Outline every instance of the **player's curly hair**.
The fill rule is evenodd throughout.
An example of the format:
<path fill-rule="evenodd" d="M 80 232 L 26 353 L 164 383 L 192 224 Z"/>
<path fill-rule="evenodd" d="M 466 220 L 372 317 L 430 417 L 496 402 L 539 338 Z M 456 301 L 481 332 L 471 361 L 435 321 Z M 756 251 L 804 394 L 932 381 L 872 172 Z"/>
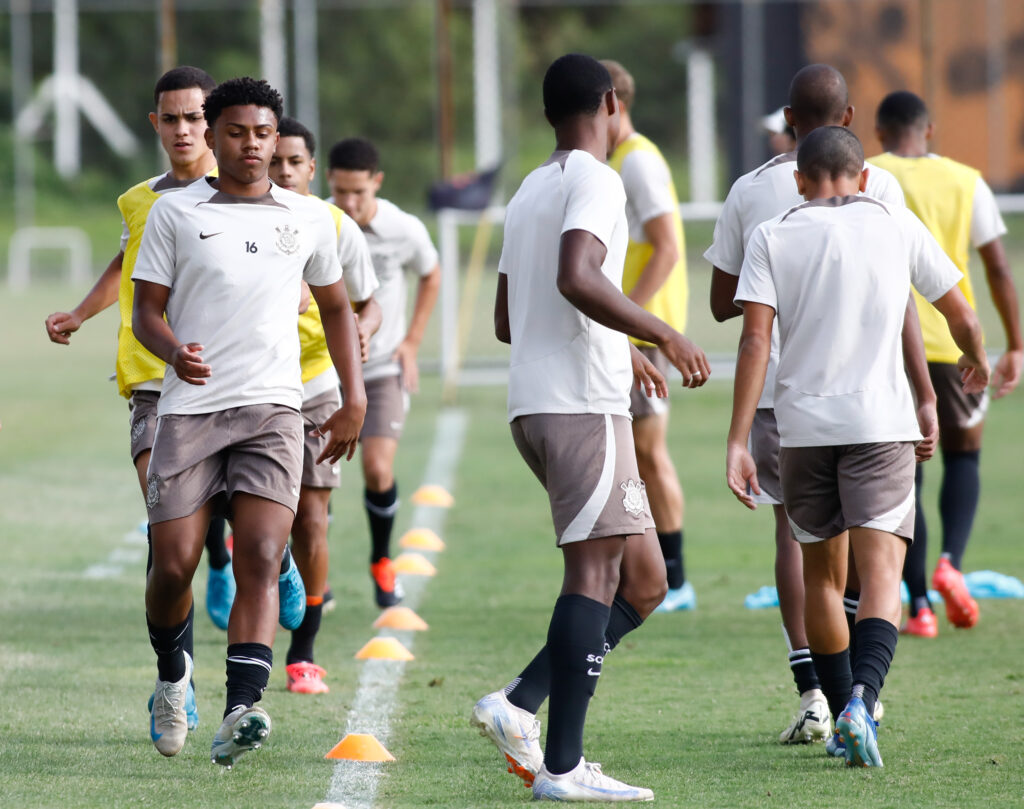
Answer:
<path fill-rule="evenodd" d="M 374 175 L 378 170 L 380 160 L 378 151 L 372 142 L 364 138 L 352 137 L 338 142 L 330 149 L 328 157 L 330 170 L 336 169 L 354 171 L 367 171 Z"/>
<path fill-rule="evenodd" d="M 283 100 L 280 94 L 264 80 L 250 77 L 241 77 L 227 80 L 213 89 L 207 97 L 204 106 L 204 114 L 208 124 L 212 128 L 220 115 L 227 107 L 253 105 L 270 109 L 279 121 L 283 115 Z"/>

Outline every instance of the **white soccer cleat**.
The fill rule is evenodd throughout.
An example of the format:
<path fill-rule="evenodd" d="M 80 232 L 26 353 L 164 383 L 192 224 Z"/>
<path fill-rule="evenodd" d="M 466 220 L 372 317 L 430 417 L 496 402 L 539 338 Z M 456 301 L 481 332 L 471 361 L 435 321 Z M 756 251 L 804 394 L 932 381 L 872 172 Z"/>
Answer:
<path fill-rule="evenodd" d="M 587 762 L 581 757 L 579 764 L 572 770 L 563 774 L 551 774 L 543 765 L 537 775 L 532 787 L 534 800 L 543 800 L 565 802 L 640 802 L 653 801 L 654 797 L 652 790 L 640 787 L 633 787 L 603 774 L 599 763 Z"/>
<path fill-rule="evenodd" d="M 272 726 L 270 717 L 262 708 L 239 706 L 225 717 L 213 740 L 211 755 L 212 762 L 230 769 L 241 755 L 251 750 L 259 749 L 264 743 L 271 732 Z"/>
<path fill-rule="evenodd" d="M 493 741 L 508 762 L 508 771 L 519 776 L 527 787 L 531 786 L 543 762 L 543 752 L 539 744 L 540 724 L 533 714 L 509 703 L 503 691 L 496 691 L 480 699 L 473 709 L 471 724 L 479 729 L 480 733 Z"/>
<path fill-rule="evenodd" d="M 884 715 L 885 710 L 882 702 L 880 699 L 876 699 L 873 715 L 872 719 L 873 718 L 876 723 L 880 723 Z"/>
<path fill-rule="evenodd" d="M 830 733 L 830 715 L 827 701 L 820 689 L 812 689 L 801 696 L 801 703 L 800 710 L 787 729 L 780 734 L 779 742 L 783 744 L 791 744 L 806 743 L 826 740 Z"/>
<path fill-rule="evenodd" d="M 170 757 L 176 755 L 183 747 L 188 731 L 188 718 L 186 708 L 186 703 L 193 666 L 191 657 L 184 652 L 186 666 L 184 676 L 177 682 L 166 682 L 157 678 L 151 706 L 150 736 L 155 746 L 162 755 Z"/>

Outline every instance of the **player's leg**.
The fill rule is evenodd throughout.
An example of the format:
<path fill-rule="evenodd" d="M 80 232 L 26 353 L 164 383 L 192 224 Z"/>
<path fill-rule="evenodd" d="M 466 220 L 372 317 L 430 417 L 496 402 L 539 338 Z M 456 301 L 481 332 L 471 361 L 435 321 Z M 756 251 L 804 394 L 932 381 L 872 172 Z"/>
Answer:
<path fill-rule="evenodd" d="M 362 438 L 361 459 L 365 485 L 364 502 L 368 520 L 371 538 L 370 570 L 374 585 L 377 604 L 381 607 L 393 606 L 399 602 L 402 595 L 398 587 L 391 560 L 390 545 L 394 522 L 398 507 L 398 492 L 394 474 L 394 464 L 398 443 L 397 439 L 389 436 L 373 435 Z"/>
<path fill-rule="evenodd" d="M 929 638 L 937 636 L 938 630 L 937 621 L 928 596 L 927 567 L 928 531 L 921 496 L 924 473 L 924 464 L 918 464 L 915 475 L 915 518 L 914 539 L 907 551 L 903 571 L 903 579 L 907 586 L 909 598 L 909 617 L 902 631 L 908 634 Z"/>
<path fill-rule="evenodd" d="M 307 589 L 305 617 L 299 627 L 293 632 L 286 660 L 288 679 L 288 690 L 297 693 L 326 693 L 329 689 L 323 681 L 326 671 L 314 663 L 314 643 L 321 623 L 323 596 L 314 594 L 324 592 L 327 584 L 328 564 L 328 511 L 331 489 L 302 485 L 299 502 L 291 530 L 293 542 L 292 547 L 293 556 Z"/>

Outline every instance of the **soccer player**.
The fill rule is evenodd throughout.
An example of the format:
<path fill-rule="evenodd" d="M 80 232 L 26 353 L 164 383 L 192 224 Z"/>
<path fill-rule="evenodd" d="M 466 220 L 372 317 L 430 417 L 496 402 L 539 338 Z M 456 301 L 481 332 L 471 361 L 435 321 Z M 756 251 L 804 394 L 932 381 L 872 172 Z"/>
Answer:
<path fill-rule="evenodd" d="M 989 371 L 977 318 L 957 285 L 961 275 L 920 221 L 909 210 L 860 195 L 870 174 L 858 139 L 843 126 L 821 127 L 800 140 L 795 177 L 805 202 L 758 226 L 748 243 L 735 300 L 744 310 L 727 453 L 727 483 L 737 498 L 751 509 L 759 488 L 757 466 L 746 445 L 769 363 L 774 323 L 778 322 L 779 356 L 774 381 L 783 499 L 802 553 L 806 599 L 805 622 L 812 656 L 837 727 L 832 749 L 842 748 L 848 765 L 882 767 L 872 712 L 896 649 L 900 575 L 907 544 L 913 541 L 915 442 L 921 438 L 902 359 L 901 333 L 911 284 L 940 311 L 962 353 L 957 363 L 965 391 L 980 391 L 987 385 Z M 861 588 L 852 658 L 843 601 L 849 550 L 855 559 Z"/>
<path fill-rule="evenodd" d="M 307 589 L 305 615 L 301 624 L 293 633 L 286 660 L 287 689 L 295 693 L 326 693 L 330 689 L 323 681 L 327 671 L 314 663 L 314 644 L 320 625 L 328 571 L 328 510 L 331 492 L 340 482 L 339 465 L 316 464 L 316 459 L 324 449 L 325 439 L 314 429 L 340 406 L 338 378 L 330 357 L 317 304 L 312 300 L 299 318 L 300 354 L 303 388 L 302 416 L 305 428 L 302 479 L 299 500 L 291 530 L 294 558 Z M 365 358 L 370 336 L 380 326 L 380 309 L 372 295 L 378 285 L 364 235 L 353 220 L 332 204 L 325 202 L 335 224 L 339 259 L 344 269 L 344 282 L 357 319 L 361 350 Z M 268 170 L 270 179 L 283 188 L 307 197 L 316 170 L 315 137 L 309 129 L 293 118 L 284 116 L 278 124 L 279 139 Z"/>
<path fill-rule="evenodd" d="M 365 484 L 364 502 L 371 535 L 370 570 L 378 606 L 384 608 L 398 603 L 402 596 L 390 557 L 390 541 L 399 498 L 394 472 L 394 460 L 408 409 L 409 393 L 418 392 L 417 352 L 438 295 L 440 280 L 439 258 L 422 221 L 377 195 L 383 180 L 378 151 L 372 143 L 359 137 L 337 142 L 330 150 L 328 180 L 333 202 L 360 226 L 367 240 L 380 287 L 374 295 L 382 310 L 382 325 L 371 341 L 364 373 L 368 403 L 367 416 L 360 438 L 362 467 Z M 416 274 L 418 282 L 412 315 L 406 327 L 407 271 Z"/>
<path fill-rule="evenodd" d="M 184 746 L 184 699 L 192 662 L 179 640 L 188 627 L 191 584 L 209 515 L 224 502 L 230 510 L 234 527 L 234 572 L 238 589 L 228 628 L 226 709 L 223 722 L 213 739 L 211 759 L 229 767 L 244 753 L 260 746 L 272 728 L 269 715 L 255 705 L 267 684 L 272 666 L 272 645 L 278 617 L 278 570 L 300 494 L 303 444 L 302 391 L 296 318 L 304 279 L 318 303 L 328 345 L 345 392 L 345 403 L 316 429 L 328 439 L 317 462 L 353 455 L 365 410 L 356 327 L 342 280 L 334 222 L 323 203 L 276 187 L 267 177 L 282 112 L 281 96 L 265 82 L 242 77 L 221 84 L 208 95 L 203 109 L 209 126 L 205 136 L 217 158 L 219 178 L 205 178 L 153 205 L 133 275 L 136 286 L 132 325 L 139 341 L 167 364 L 147 482 L 147 503 L 152 530 L 153 566 L 147 582 L 146 613 L 158 671 L 150 734 L 160 753 L 173 756 Z"/>
<path fill-rule="evenodd" d="M 800 698 L 800 710 L 779 737 L 780 743 L 799 743 L 824 740 L 830 731 L 826 704 L 808 647 L 803 614 L 804 595 L 801 556 L 785 513 L 778 469 L 779 438 L 773 408 L 777 340 L 774 336 L 767 381 L 761 396 L 751 432 L 752 453 L 757 463 L 761 490 L 755 502 L 773 505 L 775 521 L 775 578 L 791 670 Z M 794 151 L 779 155 L 736 181 L 730 190 L 715 228 L 713 245 L 703 254 L 712 263 L 711 310 L 719 322 L 742 314 L 733 302 L 747 243 L 756 226 L 802 201 L 791 173 L 798 154 Z M 784 113 L 800 142 L 821 125 L 849 126 L 854 114 L 843 76 L 831 66 L 818 64 L 800 69 L 790 84 L 790 102 Z M 919 417 L 924 435 L 931 440 L 918 453 L 924 458 L 935 438 L 934 393 L 929 390 L 917 325 L 910 321 L 906 334 L 911 343 L 904 348 L 919 401 Z M 903 198 L 896 180 L 882 169 L 868 173 L 867 195 L 891 204 L 903 205 Z M 846 607 L 852 619 L 856 611 L 856 587 L 851 585 Z"/>
<path fill-rule="evenodd" d="M 625 190 L 629 238 L 623 274 L 623 293 L 678 331 L 685 331 L 688 295 L 684 234 L 675 187 L 668 166 L 656 145 L 635 130 L 630 115 L 635 95 L 635 82 L 631 74 L 618 61 L 601 60 L 611 75 L 619 106 L 620 128 L 608 164 L 620 174 Z M 669 590 L 658 612 L 696 608 L 695 590 L 686 578 L 683 547 L 684 495 L 667 446 L 668 400 L 645 396 L 635 385 L 629 399 L 639 475 L 644 482 L 665 562 Z M 666 376 L 670 370 L 667 358 L 652 345 L 633 339 L 643 354 Z"/>
<path fill-rule="evenodd" d="M 990 189 L 976 169 L 931 153 L 927 147 L 934 128 L 923 100 L 909 91 L 888 94 L 877 110 L 875 129 L 885 151 L 870 161 L 889 170 L 901 184 L 908 206 L 921 219 L 963 274 L 960 287 L 972 308 L 976 302 L 968 267 L 969 246 L 975 246 L 984 265 L 988 287 L 1005 332 L 1006 348 L 993 371 L 994 398 L 1002 397 L 1018 386 L 1024 355 L 1017 294 L 1001 237 L 1007 232 Z M 932 578 L 932 586 L 943 596 L 948 620 L 957 627 L 968 628 L 978 622 L 978 604 L 969 594 L 960 571 L 978 505 L 980 490 L 979 461 L 984 420 L 988 405 L 987 391 L 967 395 L 957 383 L 957 347 L 940 313 L 919 295 L 915 295 L 926 351 L 928 369 L 937 394 L 943 474 L 939 500 L 942 529 L 942 552 Z M 915 527 L 915 540 L 908 553 L 904 575 L 910 595 L 910 615 L 905 631 L 919 636 L 934 637 L 939 629 L 928 599 L 926 582 L 927 526 L 919 498 Z M 917 484 L 919 493 L 924 471 L 917 469 Z"/>
<path fill-rule="evenodd" d="M 555 131 L 556 147 L 549 159 L 527 176 L 508 205 L 495 308 L 495 328 L 498 339 L 511 344 L 508 414 L 514 442 L 523 458 L 547 490 L 565 570 L 561 593 L 554 606 L 545 646 L 524 671 L 503 690 L 484 696 L 473 709 L 473 723 L 495 742 L 515 773 L 532 785 L 534 799 L 571 801 L 652 800 L 652 791 L 613 780 L 582 756 L 585 714 L 607 654 L 660 603 L 666 590 L 665 566 L 637 466 L 629 420 L 629 390 L 635 379 L 659 381 L 660 395 L 667 394 L 662 375 L 628 342 L 627 333 L 659 347 L 682 373 L 684 386 L 702 386 L 710 373 L 704 353 L 683 336 L 622 294 L 622 273 L 628 235 L 622 180 L 604 162 L 618 133 L 619 109 L 608 70 L 589 56 L 569 54 L 553 62 L 542 83 L 545 115 Z M 549 695 L 549 719 L 545 748 L 541 755 L 536 710 Z"/>

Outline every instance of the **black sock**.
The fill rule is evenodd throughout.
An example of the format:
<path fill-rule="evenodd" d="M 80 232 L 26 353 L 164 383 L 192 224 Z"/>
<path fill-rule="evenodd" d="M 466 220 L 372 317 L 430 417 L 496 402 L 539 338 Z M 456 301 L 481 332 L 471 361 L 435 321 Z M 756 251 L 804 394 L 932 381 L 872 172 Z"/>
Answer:
<path fill-rule="evenodd" d="M 147 550 L 148 548 L 147 556 L 146 571 L 147 577 L 152 567 L 153 563 L 152 540 L 152 535 L 151 528 L 147 521 L 147 527 L 146 531 L 147 537 Z"/>
<path fill-rule="evenodd" d="M 665 532 L 658 532 L 657 536 L 662 551 L 666 566 L 668 585 L 670 589 L 679 589 L 685 582 L 685 567 L 683 555 L 683 532 L 681 528 L 679 531 Z"/>
<path fill-rule="evenodd" d="M 227 696 L 224 717 L 239 706 L 250 707 L 260 700 L 262 694 L 268 683 L 274 655 L 270 647 L 259 643 L 235 643 L 227 645 L 226 676 Z"/>
<path fill-rule="evenodd" d="M 859 591 L 854 591 L 847 588 L 844 593 L 843 605 L 848 628 L 849 643 L 848 647 L 851 659 L 855 653 L 855 627 L 860 594 Z"/>
<path fill-rule="evenodd" d="M 290 547 L 286 543 L 282 556 L 279 574 L 284 575 L 290 569 L 292 562 L 292 557 Z"/>
<path fill-rule="evenodd" d="M 205 540 L 209 564 L 212 569 L 219 570 L 223 569 L 231 560 L 230 554 L 228 553 L 225 541 L 225 520 L 221 517 L 212 517 Z"/>
<path fill-rule="evenodd" d="M 610 651 L 617 647 L 623 637 L 630 632 L 640 627 L 644 620 L 630 603 L 617 593 L 612 603 L 605 635 L 606 649 Z"/>
<path fill-rule="evenodd" d="M 323 607 L 322 602 L 314 605 L 307 601 L 305 615 L 302 622 L 298 628 L 292 632 L 291 642 L 287 653 L 286 664 L 302 661 L 314 662 L 313 650 L 315 639 L 320 627 Z"/>
<path fill-rule="evenodd" d="M 393 484 L 391 488 L 383 492 L 373 492 L 368 489 L 364 489 L 364 506 L 366 510 L 371 534 L 371 563 L 375 563 L 389 556 L 390 541 L 394 519 L 398 506 L 397 484 Z"/>
<path fill-rule="evenodd" d="M 837 718 L 850 699 L 853 682 L 849 649 L 833 654 L 820 654 L 811 652 L 812 659 L 821 684 L 821 688 L 827 700 L 833 719 Z"/>
<path fill-rule="evenodd" d="M 821 688 L 821 683 L 818 677 L 809 647 L 794 650 L 788 654 L 788 659 L 798 693 L 802 694 L 810 690 Z"/>
<path fill-rule="evenodd" d="M 924 599 L 924 606 L 930 606 L 927 601 L 927 546 L 928 534 L 921 496 L 921 491 L 923 480 L 923 465 L 918 463 L 915 475 L 916 501 L 915 508 L 915 524 L 913 540 L 908 546 L 903 567 L 903 579 L 906 583 L 910 599 L 910 616 L 916 617 L 921 606 L 921 599 Z"/>
<path fill-rule="evenodd" d="M 157 656 L 158 678 L 165 682 L 177 682 L 184 676 L 186 669 L 185 656 L 185 638 L 191 634 L 190 628 L 192 615 L 191 610 L 186 620 L 172 627 L 159 627 L 152 624 L 147 615 L 147 620 L 150 642 Z"/>
<path fill-rule="evenodd" d="M 556 774 L 568 772 L 577 766 L 583 753 L 583 731 L 588 704 L 595 690 L 607 649 L 605 635 L 611 609 L 600 602 L 581 595 L 561 595 L 556 602 L 549 627 L 547 641 L 551 665 L 551 691 L 544 761 L 548 771 Z"/>
<path fill-rule="evenodd" d="M 876 702 L 893 659 L 898 637 L 898 630 L 892 623 L 880 618 L 868 618 L 858 622 L 856 626 L 857 644 L 857 651 L 853 661 L 852 675 L 854 685 L 863 686 L 863 699 L 869 716 L 873 716 Z"/>
<path fill-rule="evenodd" d="M 939 503 L 943 532 L 943 553 L 949 555 L 951 563 L 957 570 L 961 569 L 962 560 L 970 535 L 980 496 L 980 478 L 979 471 L 980 451 L 956 452 L 943 452 L 944 470 Z"/>

